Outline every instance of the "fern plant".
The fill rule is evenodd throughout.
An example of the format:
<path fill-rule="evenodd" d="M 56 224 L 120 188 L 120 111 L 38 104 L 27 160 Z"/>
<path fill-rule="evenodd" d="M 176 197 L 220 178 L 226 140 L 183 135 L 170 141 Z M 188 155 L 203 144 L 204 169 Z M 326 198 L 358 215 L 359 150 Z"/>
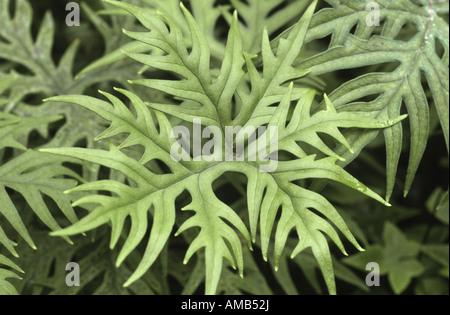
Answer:
<path fill-rule="evenodd" d="M 351 209 L 370 207 L 385 210 L 390 205 L 397 214 L 399 199 L 393 195 L 403 144 L 402 124 L 410 123 L 410 157 L 406 172 L 405 194 L 411 189 L 426 147 L 439 123 L 447 145 L 445 160 L 448 165 L 448 40 L 446 8 L 431 1 L 379 1 L 380 27 L 367 25 L 367 1 L 281 1 L 277 0 L 185 1 L 106 1 L 81 5 L 91 24 L 88 32 L 103 39 L 106 48 L 100 57 L 77 64 L 76 53 L 83 40 L 76 40 L 55 65 L 53 53 L 54 21 L 48 12 L 43 19 L 35 41 L 31 35 L 31 6 L 24 0 L 14 1 L 15 18 L 10 18 L 11 1 L 2 1 L 0 27 L 0 97 L 0 265 L 0 294 L 170 294 L 173 278 L 182 285 L 184 294 L 197 293 L 203 282 L 205 294 L 270 294 L 277 290 L 268 285 L 270 276 L 261 272 L 260 256 L 274 268 L 273 279 L 286 294 L 299 293 L 289 266 L 293 261 L 316 293 L 324 292 L 314 270 L 319 269 L 329 294 L 337 294 L 336 279 L 365 292 L 368 288 L 357 274 L 369 257 L 379 261 L 396 295 L 406 291 L 413 278 L 420 278 L 418 292 L 426 292 L 431 280 L 425 276 L 425 265 L 444 278 L 449 259 L 445 257 L 446 237 L 434 240 L 432 230 L 449 222 L 429 224 L 422 240 L 409 241 L 394 224 L 402 219 L 388 217 L 383 220 L 384 232 Z M 70 288 L 63 282 L 65 262 L 78 260 L 84 280 L 83 286 Z M 448 211 L 448 194 L 435 192 L 427 203 L 432 215 L 442 221 Z M 366 175 L 351 166 L 362 164 L 387 177 L 386 198 L 379 197 L 384 187 L 370 178 L 367 186 L 357 179 Z M 378 150 L 380 130 L 384 135 L 386 146 L 386 169 L 365 150 Z M 30 250 L 39 252 L 39 264 L 30 259 Z M 355 78 L 342 79 L 335 75 L 344 70 Z M 398 253 L 398 259 L 382 260 L 393 251 Z M 197 149 L 206 143 L 214 152 Z M 42 105 L 35 95 L 46 97 Z M 102 100 L 94 88 L 101 88 Z M 14 262 L 5 255 L 19 257 Z M 367 234 L 373 225 L 373 238 Z M 180 140 L 176 130 L 184 131 Z M 363 203 L 357 207 L 350 200 Z"/>
<path fill-rule="evenodd" d="M 75 191 L 89 191 L 106 190 L 112 192 L 113 197 L 89 196 L 78 201 L 77 205 L 94 202 L 100 204 L 90 214 L 72 226 L 54 235 L 69 235 L 85 232 L 109 221 L 112 225 L 111 247 L 115 246 L 127 216 L 131 217 L 132 229 L 118 259 L 119 266 L 142 240 L 148 228 L 146 223 L 149 210 L 153 207 L 153 222 L 146 251 L 139 267 L 125 286 L 137 279 L 147 271 L 163 248 L 175 224 L 175 198 L 186 189 L 193 200 L 184 210 L 194 211 L 195 215 L 180 225 L 177 235 L 191 227 L 200 227 L 200 232 L 187 251 L 185 262 L 200 248 L 205 247 L 206 293 L 214 294 L 220 277 L 224 258 L 242 274 L 244 269 L 241 244 L 235 230 L 239 231 L 246 239 L 249 246 L 256 241 L 257 227 L 259 222 L 263 255 L 266 260 L 273 223 L 280 206 L 282 214 L 275 234 L 275 259 L 278 260 L 290 231 L 294 228 L 299 235 L 299 242 L 292 256 L 306 248 L 311 247 L 324 275 L 331 293 L 335 292 L 331 262 L 326 240 L 320 232 L 328 234 L 345 253 L 344 247 L 330 224 L 308 209 L 312 207 L 327 217 L 355 246 L 359 247 L 334 209 L 317 194 L 297 186 L 293 182 L 309 178 L 326 178 L 339 181 L 383 202 L 377 195 L 335 165 L 337 157 L 317 135 L 320 131 L 347 145 L 338 128 L 377 128 L 388 127 L 397 122 L 373 121 L 362 116 L 348 114 L 339 116 L 329 101 L 325 110 L 310 117 L 311 106 L 315 92 L 281 85 L 304 75 L 306 71 L 292 67 L 292 63 L 298 55 L 315 6 L 311 6 L 275 55 L 270 47 L 267 33 L 263 33 L 264 73 L 260 74 L 243 48 L 235 13 L 228 37 L 225 56 L 219 76 L 213 81 L 209 68 L 209 51 L 206 38 L 188 11 L 182 7 L 192 38 L 192 51 L 188 54 L 177 25 L 164 15 L 154 15 L 149 11 L 121 3 L 115 4 L 133 13 L 151 33 L 128 33 L 132 37 L 164 51 L 166 55 L 157 58 L 138 55 L 130 55 L 149 66 L 179 74 L 184 80 L 158 80 L 146 79 L 135 82 L 170 94 L 185 101 L 180 104 L 149 104 L 155 111 L 157 122 L 152 122 L 152 114 L 138 97 L 124 90 L 119 91 L 129 98 L 136 114 L 136 119 L 126 108 L 125 104 L 110 94 L 104 94 L 114 106 L 87 97 L 75 96 L 54 97 L 49 100 L 75 103 L 92 110 L 112 123 L 108 130 L 96 139 L 104 139 L 124 132 L 130 135 L 118 148 L 141 145 L 145 150 L 139 161 L 129 158 L 112 144 L 109 151 L 97 151 L 81 149 L 46 149 L 45 152 L 62 154 L 92 162 L 101 161 L 102 165 L 118 170 L 138 186 L 132 187 L 113 181 L 101 181 L 80 186 Z M 216 126 L 223 130 L 228 125 L 252 126 L 256 128 L 265 124 L 279 127 L 279 149 L 293 154 L 297 159 L 280 163 L 275 173 L 260 173 L 258 165 L 227 161 L 221 163 L 203 161 L 181 165 L 171 159 L 170 150 L 175 140 L 170 141 L 171 124 L 161 111 L 192 123 L 193 118 L 200 117 L 207 127 Z M 211 188 L 214 181 L 226 171 L 242 172 L 248 179 L 247 194 L 251 239 L 246 227 L 232 209 L 218 199 Z M 241 70 L 245 61 L 252 91 L 241 91 L 242 108 L 237 118 L 232 122 L 232 98 L 240 89 L 239 84 L 246 74 Z M 161 175 L 164 180 L 143 165 L 158 158 L 171 170 L 172 174 Z M 296 141 L 304 141 L 331 157 L 318 160 L 303 151 Z M 291 101 L 298 101 L 288 124 L 287 117 Z M 275 102 L 280 102 L 276 108 L 267 108 Z"/>

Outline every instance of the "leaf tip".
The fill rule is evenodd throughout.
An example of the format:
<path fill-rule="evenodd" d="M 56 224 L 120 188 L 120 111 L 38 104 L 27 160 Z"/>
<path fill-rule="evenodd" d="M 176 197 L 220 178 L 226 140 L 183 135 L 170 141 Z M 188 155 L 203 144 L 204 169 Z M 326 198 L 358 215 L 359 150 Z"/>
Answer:
<path fill-rule="evenodd" d="M 238 12 L 239 11 L 235 10 L 233 12 L 233 21 L 234 23 L 238 21 Z"/>
<path fill-rule="evenodd" d="M 263 259 L 265 262 L 269 262 L 268 261 L 267 253 L 263 253 Z"/>
<path fill-rule="evenodd" d="M 409 187 L 406 187 L 403 192 L 403 197 L 406 198 L 408 196 L 409 192 Z"/>
<path fill-rule="evenodd" d="M 386 194 L 385 200 L 388 204 L 390 202 L 391 194 L 390 192 Z"/>
<path fill-rule="evenodd" d="M 400 121 L 404 120 L 405 119 L 410 115 L 407 114 L 403 114 L 405 115 L 401 115 L 398 119 Z"/>
<path fill-rule="evenodd" d="M 130 286 L 134 281 L 135 280 L 132 280 L 131 276 L 130 279 L 127 280 L 123 285 L 124 288 L 126 288 Z"/>

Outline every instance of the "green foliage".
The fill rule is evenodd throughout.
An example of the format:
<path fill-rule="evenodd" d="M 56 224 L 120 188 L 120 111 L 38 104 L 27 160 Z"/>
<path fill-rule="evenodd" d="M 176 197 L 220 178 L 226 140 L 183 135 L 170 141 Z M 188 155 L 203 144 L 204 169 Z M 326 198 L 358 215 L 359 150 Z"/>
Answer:
<path fill-rule="evenodd" d="M 405 195 L 409 191 L 427 144 L 429 134 L 430 106 L 434 106 L 438 114 L 448 150 L 449 128 L 449 77 L 448 73 L 449 59 L 449 37 L 446 20 L 438 15 L 432 0 L 421 7 L 409 0 L 397 1 L 376 1 L 380 7 L 380 19 L 383 23 L 380 35 L 375 35 L 377 28 L 366 23 L 367 17 L 366 5 L 368 1 L 347 1 L 327 0 L 333 7 L 322 10 L 311 23 L 308 40 L 324 37 L 331 34 L 332 36 L 328 49 L 308 59 L 299 61 L 297 65 L 310 69 L 312 74 L 319 75 L 337 70 L 373 66 L 372 70 L 340 86 L 329 95 L 338 110 L 366 112 L 378 119 L 390 119 L 398 116 L 404 106 L 409 115 L 410 137 L 410 154 L 405 186 Z M 386 149 L 387 201 L 391 196 L 395 182 L 402 146 L 402 123 L 384 130 Z M 367 131 L 356 135 L 352 134 L 351 138 L 357 147 L 361 147 L 376 137 L 377 131 Z M 426 82 L 433 97 L 427 97 L 424 87 Z M 443 47 L 444 53 L 436 51 L 438 43 Z M 414 32 L 410 39 L 410 31 L 407 27 L 412 27 Z M 390 63 L 399 63 L 394 66 L 382 66 Z M 363 97 L 377 97 L 369 101 Z M 354 35 L 350 32 L 356 25 Z"/>
<path fill-rule="evenodd" d="M 0 268 L 0 294 L 3 295 L 16 295 L 18 294 L 16 288 L 5 279 L 12 278 L 21 279 L 18 275 L 11 271 L 6 269 Z M 23 272 L 16 264 L 6 257 L 2 255 L 0 255 L 0 265 L 3 265 L 11 268 L 19 272 Z"/>
<path fill-rule="evenodd" d="M 92 294 L 96 295 L 111 294 L 117 295 L 140 294 L 146 295 L 155 293 L 161 286 L 155 276 L 150 274 L 127 289 L 123 288 L 122 284 L 131 274 L 127 266 L 115 268 L 113 261 L 115 253 L 109 250 L 105 243 L 105 239 L 100 237 L 98 241 L 79 237 L 75 242 L 75 246 L 67 246 L 66 242 L 58 238 L 49 237 L 47 232 L 33 230 L 32 235 L 41 245 L 38 252 L 19 244 L 22 250 L 21 260 L 25 273 L 24 279 L 17 283 L 17 288 L 21 294 L 43 294 L 43 292 L 54 295 Z M 83 258 L 79 261 L 80 271 L 83 275 L 83 280 L 79 287 L 68 287 L 65 282 L 67 274 L 66 269 L 66 262 L 76 260 L 78 256 Z M 99 230 L 99 236 L 103 233 Z M 51 270 L 54 265 L 54 271 Z"/>
<path fill-rule="evenodd" d="M 43 13 L 41 5 L 25 0 L 2 0 L 0 12 L 0 294 L 216 294 L 383 293 L 448 294 L 448 175 L 448 139 L 448 68 L 449 62 L 448 5 L 425 1 L 378 1 L 380 26 L 368 25 L 368 1 L 238 0 L 223 1 L 205 0 L 131 0 L 82 3 L 82 26 L 69 28 L 64 24 L 64 7 Z M 244 150 L 230 158 L 226 153 L 198 156 L 194 145 L 187 148 L 173 134 L 174 127 L 220 135 L 217 145 L 235 150 L 243 142 Z M 382 288 L 369 288 L 364 281 L 368 262 L 379 263 Z M 80 265 L 82 286 L 67 287 L 65 265 L 73 260 Z M 269 128 L 255 139 L 265 141 L 254 160 L 243 160 L 255 147 L 247 130 L 259 130 Z M 393 188 L 403 181 L 397 174 L 406 175 L 404 199 Z M 175 161 L 172 149 L 178 145 L 183 160 Z M 236 130 L 235 139 L 226 138 L 230 126 Z M 270 168 L 273 157 L 277 154 L 276 168 Z M 409 149 L 409 162 L 400 158 Z M 277 128 L 276 141 L 270 128 Z M 378 195 L 385 190 L 386 200 Z M 442 175 L 434 178 L 426 172 Z"/>
<path fill-rule="evenodd" d="M 49 197 L 56 203 L 58 207 L 71 222 L 78 221 L 67 196 L 62 193 L 62 189 L 67 189 L 75 185 L 74 181 L 56 177 L 65 175 L 77 177 L 72 171 L 61 166 L 55 165 L 55 159 L 47 155 L 37 154 L 33 151 L 29 151 L 3 165 L 0 169 L 0 197 L 1 213 L 10 223 L 14 228 L 27 242 L 31 247 L 36 248 L 33 242 L 20 218 L 19 214 L 13 203 L 7 193 L 6 188 L 12 189 L 22 195 L 32 209 L 41 220 L 52 230 L 57 230 L 61 228 L 50 212 L 43 198 L 43 195 Z"/>
<path fill-rule="evenodd" d="M 364 253 L 357 254 L 343 260 L 347 264 L 363 270 L 368 262 L 379 262 L 380 270 L 380 275 L 388 274 L 390 284 L 396 294 L 402 293 L 407 287 L 412 279 L 420 275 L 424 272 L 424 268 L 417 259 L 420 249 L 420 244 L 408 240 L 395 226 L 388 222 L 384 227 L 383 234 L 383 240 L 384 244 L 378 244 L 368 247 Z"/>

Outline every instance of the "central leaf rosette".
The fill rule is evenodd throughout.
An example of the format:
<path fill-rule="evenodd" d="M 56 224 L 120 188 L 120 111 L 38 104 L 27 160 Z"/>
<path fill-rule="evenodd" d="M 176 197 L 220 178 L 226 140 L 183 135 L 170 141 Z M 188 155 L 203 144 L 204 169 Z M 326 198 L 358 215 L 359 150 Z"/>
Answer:
<path fill-rule="evenodd" d="M 257 128 L 248 125 L 245 129 L 241 127 L 225 126 L 223 135 L 221 129 L 216 126 L 207 127 L 202 130 L 201 118 L 195 118 L 193 124 L 192 135 L 189 128 L 185 126 L 177 126 L 173 128 L 170 137 L 179 140 L 172 145 L 170 152 L 171 156 L 174 161 L 194 161 L 198 162 L 202 161 L 213 162 L 238 161 L 257 162 L 261 171 L 275 171 L 278 164 L 278 126 L 260 126 Z M 264 165 L 264 161 L 269 162 Z"/>

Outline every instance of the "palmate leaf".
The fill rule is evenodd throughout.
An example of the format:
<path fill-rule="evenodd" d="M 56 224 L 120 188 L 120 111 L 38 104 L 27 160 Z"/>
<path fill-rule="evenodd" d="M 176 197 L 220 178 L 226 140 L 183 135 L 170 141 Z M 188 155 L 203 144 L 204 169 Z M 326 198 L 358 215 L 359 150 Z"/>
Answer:
<path fill-rule="evenodd" d="M 131 230 L 117 260 L 119 266 L 141 242 L 149 229 L 150 235 L 142 261 L 125 285 L 129 285 L 141 277 L 152 265 L 164 247 L 174 228 L 177 215 L 175 201 L 182 192 L 187 191 L 193 200 L 182 211 L 193 211 L 193 215 L 180 225 L 176 236 L 195 227 L 198 233 L 186 252 L 185 263 L 200 249 L 204 252 L 206 281 L 205 290 L 206 294 L 215 294 L 219 282 L 224 258 L 243 275 L 244 269 L 242 246 L 239 235 L 244 238 L 248 247 L 260 235 L 263 255 L 266 260 L 272 233 L 275 229 L 275 260 L 277 264 L 291 230 L 295 230 L 299 237 L 299 242 L 293 252 L 293 256 L 310 246 L 325 278 L 329 291 L 335 293 L 333 268 L 326 235 L 345 253 L 344 247 L 333 225 L 357 248 L 361 249 L 337 212 L 327 200 L 318 194 L 299 185 L 303 179 L 322 178 L 337 181 L 385 204 L 384 200 L 337 165 L 338 156 L 319 138 L 318 133 L 326 134 L 351 149 L 338 128 L 387 128 L 405 117 L 379 121 L 356 113 L 338 113 L 327 99 L 326 109 L 313 115 L 310 109 L 316 92 L 283 85 L 304 75 L 306 71 L 290 66 L 298 54 L 315 6 L 311 6 L 275 55 L 270 47 L 267 33 L 263 36 L 264 71 L 260 74 L 242 47 L 242 42 L 235 14 L 228 38 L 226 52 L 219 76 L 214 79 L 210 73 L 208 44 L 200 29 L 188 11 L 181 7 L 193 35 L 192 50 L 188 52 L 177 25 L 163 14 L 155 15 L 151 12 L 120 2 L 108 1 L 133 13 L 151 32 L 127 34 L 166 52 L 165 56 L 132 55 L 148 65 L 179 74 L 185 80 L 143 80 L 138 82 L 174 96 L 182 102 L 177 105 L 150 104 L 150 110 L 141 99 L 127 90 L 116 89 L 130 100 L 131 110 L 118 98 L 108 93 L 103 93 L 110 102 L 84 96 L 58 96 L 46 101 L 74 103 L 93 111 L 112 124 L 96 140 L 105 139 L 126 133 L 128 137 L 117 147 L 111 144 L 109 151 L 75 148 L 47 149 L 43 151 L 100 164 L 123 173 L 129 180 L 128 184 L 107 180 L 84 184 L 67 192 L 108 191 L 111 195 L 89 195 L 77 201 L 75 205 L 97 204 L 95 208 L 83 219 L 69 227 L 52 234 L 63 236 L 78 234 L 110 222 L 112 226 L 111 247 L 116 247 L 127 217 L 131 218 Z M 194 118 L 201 118 L 203 125 L 220 127 L 224 135 L 224 126 L 236 124 L 257 128 L 266 124 L 278 128 L 279 150 L 289 152 L 294 158 L 289 161 L 278 161 L 278 168 L 269 172 L 260 171 L 268 161 L 237 161 L 224 159 L 220 161 L 175 161 L 169 150 L 178 141 L 170 136 L 173 127 L 162 111 L 192 123 Z M 247 176 L 247 200 L 250 231 L 234 210 L 217 197 L 212 187 L 214 182 L 227 172 L 236 172 Z M 235 93 L 240 93 L 242 108 L 236 120 L 232 120 L 232 100 Z M 140 146 L 144 150 L 139 161 L 120 151 L 130 146 Z M 320 159 L 306 153 L 299 141 L 307 143 L 328 157 Z M 160 174 L 147 165 L 156 159 L 164 163 L 171 171 Z M 246 74 L 242 68 L 246 59 L 251 90 L 244 87 Z M 291 119 L 289 114 L 291 101 L 295 103 Z M 184 151 L 184 157 L 189 156 L 190 152 Z M 281 217 L 275 220 L 280 209 Z M 151 228 L 148 223 L 151 216 L 152 222 Z M 267 152 L 267 146 L 260 149 Z"/>
<path fill-rule="evenodd" d="M 319 230 L 323 230 L 343 249 L 342 244 L 332 226 L 307 208 L 315 208 L 328 218 L 357 246 L 356 242 L 335 210 L 324 198 L 313 192 L 294 185 L 292 181 L 313 177 L 337 180 L 381 201 L 379 197 L 335 164 L 336 157 L 315 161 L 312 156 L 289 162 L 281 162 L 278 170 L 273 173 L 261 173 L 257 166 L 235 161 L 217 163 L 203 162 L 198 165 L 183 165 L 173 160 L 168 149 L 174 141 L 167 136 L 170 126 L 165 116 L 157 113 L 161 134 L 154 131 L 156 127 L 140 116 L 133 121 L 126 122 L 134 117 L 118 99 L 106 94 L 115 104 L 114 109 L 105 102 L 90 97 L 72 96 L 55 97 L 51 100 L 77 103 L 89 108 L 112 121 L 112 128 L 103 137 L 125 132 L 130 134 L 126 145 L 143 143 L 144 148 L 155 148 L 154 154 L 144 160 L 158 158 L 168 165 L 173 174 L 157 175 L 137 161 L 125 155 L 111 144 L 110 151 L 79 149 L 42 149 L 47 152 L 70 156 L 101 164 L 124 173 L 136 185 L 130 186 L 109 180 L 82 185 L 70 191 L 110 191 L 114 196 L 94 195 L 80 199 L 75 205 L 98 203 L 98 207 L 86 217 L 67 229 L 54 233 L 54 235 L 71 235 L 90 230 L 111 221 L 113 228 L 111 242 L 113 248 L 118 241 L 126 217 L 131 216 L 132 230 L 118 258 L 118 266 L 142 240 L 148 228 L 147 219 L 152 207 L 153 221 L 150 237 L 142 262 L 127 284 L 141 277 L 155 260 L 172 232 L 176 215 L 175 200 L 186 189 L 194 201 L 183 210 L 195 211 L 195 215 L 186 221 L 180 228 L 177 234 L 195 226 L 201 227 L 200 233 L 187 252 L 186 261 L 200 248 L 205 247 L 206 273 L 206 293 L 213 293 L 219 280 L 223 257 L 227 258 L 232 266 L 236 265 L 243 273 L 243 265 L 241 244 L 234 230 L 224 220 L 228 222 L 250 241 L 250 237 L 246 227 L 234 211 L 218 199 L 211 187 L 213 182 L 227 171 L 241 172 L 249 178 L 248 193 L 252 232 L 256 234 L 255 225 L 261 211 L 261 233 L 265 254 L 278 206 L 284 206 L 281 219 L 277 229 L 276 256 L 283 250 L 285 238 L 294 226 L 302 236 L 302 241 L 296 249 L 296 253 L 309 246 L 313 247 L 333 293 L 333 278 L 327 242 Z M 150 112 L 138 98 L 125 90 L 120 91 L 131 98 L 137 113 L 145 113 L 150 117 Z M 261 207 L 254 197 L 263 195 L 264 187 L 269 187 Z M 380 127 L 380 122 L 361 120 L 352 124 L 365 124 Z M 232 253 L 226 244 L 225 239 L 231 244 Z M 286 176 L 285 168 L 289 170 L 290 176 Z M 197 173 L 189 168 L 202 170 Z M 158 145 L 164 139 L 166 144 Z"/>
<path fill-rule="evenodd" d="M 394 62 L 400 63 L 394 70 L 385 72 L 370 72 L 349 81 L 335 90 L 330 96 L 338 111 L 366 112 L 378 119 L 390 119 L 398 116 L 404 106 L 409 115 L 410 133 L 410 154 L 405 186 L 405 195 L 409 191 L 427 144 L 429 133 L 429 117 L 430 105 L 424 91 L 427 84 L 431 91 L 433 104 L 438 114 L 448 150 L 449 136 L 449 37 L 447 22 L 438 14 L 442 5 L 433 1 L 422 1 L 423 6 L 418 6 L 409 0 L 393 1 L 378 1 L 381 35 L 374 35 L 375 27 L 366 22 L 374 12 L 365 10 L 369 1 L 350 1 L 326 0 L 332 7 L 321 10 L 313 18 L 305 40 L 310 41 L 332 35 L 328 50 L 306 60 L 298 60 L 297 65 L 311 70 L 311 75 L 320 75 L 344 69 L 348 69 Z M 386 196 L 388 201 L 393 190 L 402 148 L 402 124 L 398 124 L 384 130 L 387 156 L 387 189 Z M 350 133 L 349 138 L 357 153 L 377 136 L 377 131 Z M 413 24 L 414 36 L 406 41 L 402 40 L 402 36 L 409 24 Z M 437 43 L 444 48 L 443 56 L 438 55 Z M 357 156 L 347 154 L 347 163 Z M 377 97 L 370 101 L 364 101 L 364 97 Z M 274 41 L 272 47 L 278 47 L 278 41 Z M 356 25 L 354 35 L 350 32 Z M 287 37 L 288 32 L 280 37 Z"/>

